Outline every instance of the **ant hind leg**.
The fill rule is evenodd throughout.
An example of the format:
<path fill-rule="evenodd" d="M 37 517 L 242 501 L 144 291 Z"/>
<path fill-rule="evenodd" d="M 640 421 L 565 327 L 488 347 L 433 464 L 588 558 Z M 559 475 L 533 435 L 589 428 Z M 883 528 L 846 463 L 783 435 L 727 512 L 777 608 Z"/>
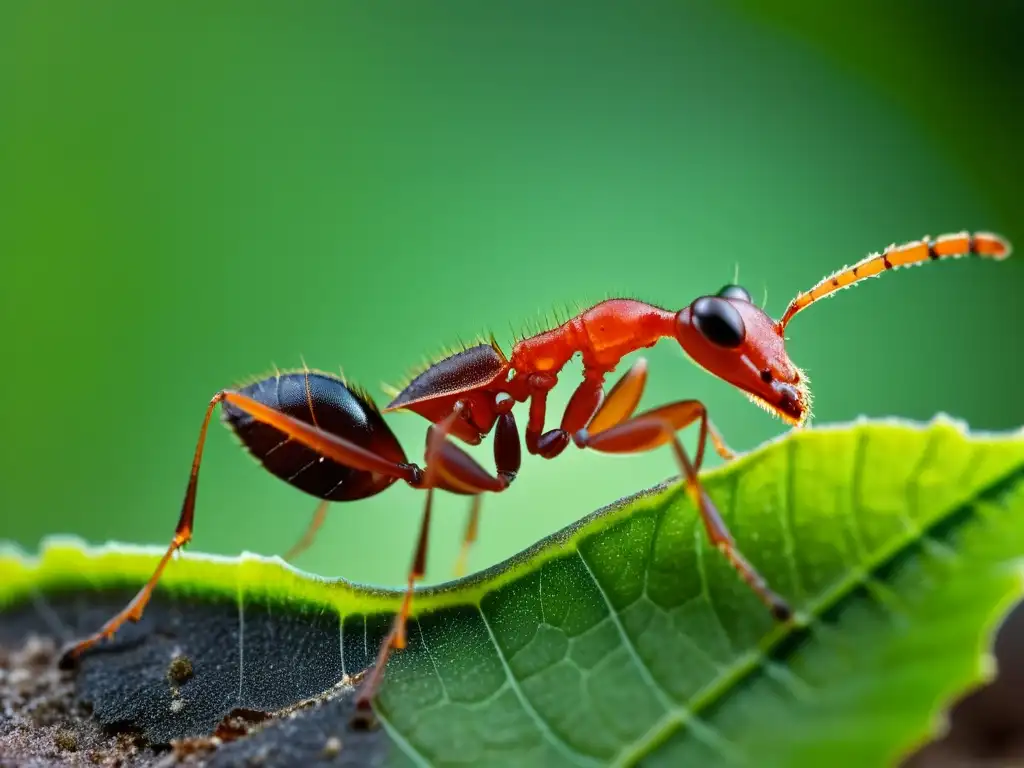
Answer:
<path fill-rule="evenodd" d="M 123 624 L 140 620 L 156 585 L 175 552 L 183 547 L 191 540 L 194 528 L 195 507 L 199 476 L 206 437 L 213 412 L 222 401 L 230 403 L 262 423 L 276 428 L 298 442 L 337 462 L 356 469 L 384 474 L 409 481 L 415 479 L 418 470 L 410 465 L 400 465 L 355 444 L 292 417 L 237 391 L 221 390 L 212 397 L 206 409 L 196 446 L 187 487 L 175 532 L 169 545 L 150 578 L 125 608 L 109 620 L 95 633 L 68 645 L 63 651 L 58 665 L 66 669 L 73 666 L 82 653 L 106 639 L 111 638 Z"/>
<path fill-rule="evenodd" d="M 314 543 L 316 536 L 325 520 L 329 502 L 325 499 L 319 502 L 315 510 L 314 514 L 302 536 L 286 553 L 283 558 L 286 562 L 293 563 L 298 556 L 304 552 Z"/>
<path fill-rule="evenodd" d="M 464 575 L 467 570 L 469 555 L 473 545 L 477 541 L 479 530 L 479 518 L 481 506 L 481 496 L 478 494 L 473 496 L 470 509 L 467 517 L 467 521 L 460 552 L 453 571 L 453 575 L 458 578 Z"/>
<path fill-rule="evenodd" d="M 82 653 L 106 639 L 112 638 L 119 628 L 128 621 L 135 622 L 140 620 L 156 585 L 175 552 L 183 547 L 191 540 L 194 526 L 194 512 L 199 473 L 206 436 L 213 412 L 224 397 L 224 392 L 219 392 L 211 400 L 206 409 L 195 451 L 188 484 L 175 532 L 169 545 L 150 578 L 126 607 L 106 622 L 97 632 L 67 645 L 62 652 L 58 665 L 64 669 L 72 668 Z"/>

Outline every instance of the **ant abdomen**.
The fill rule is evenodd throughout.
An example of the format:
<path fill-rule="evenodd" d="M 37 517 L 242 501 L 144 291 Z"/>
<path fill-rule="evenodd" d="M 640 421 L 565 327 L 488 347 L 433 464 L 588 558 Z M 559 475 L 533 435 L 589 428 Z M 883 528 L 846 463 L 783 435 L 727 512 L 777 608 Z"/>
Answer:
<path fill-rule="evenodd" d="M 368 395 L 353 389 L 338 377 L 318 372 L 295 371 L 282 373 L 259 380 L 237 390 L 260 403 L 355 444 L 391 461 L 405 464 L 406 458 L 403 449 Z M 271 473 L 308 494 L 329 501 L 350 501 L 375 495 L 395 482 L 395 477 L 352 468 L 323 457 L 315 451 L 288 437 L 277 429 L 259 421 L 226 400 L 222 405 L 222 418 L 252 455 Z"/>

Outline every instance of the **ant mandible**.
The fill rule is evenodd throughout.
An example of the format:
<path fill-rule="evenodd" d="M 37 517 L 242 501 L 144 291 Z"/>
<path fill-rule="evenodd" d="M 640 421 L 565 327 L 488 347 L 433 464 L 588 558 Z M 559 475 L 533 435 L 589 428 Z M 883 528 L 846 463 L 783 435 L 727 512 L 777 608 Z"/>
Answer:
<path fill-rule="evenodd" d="M 633 299 L 606 299 L 552 329 L 518 341 L 507 358 L 494 340 L 467 348 L 431 365 L 400 391 L 383 411 L 410 410 L 428 419 L 424 470 L 410 461 L 369 395 L 335 376 L 308 370 L 275 374 L 240 388 L 222 390 L 212 397 L 203 420 L 180 516 L 173 538 L 151 577 L 129 604 L 95 633 L 68 647 L 61 659 L 67 667 L 88 648 L 113 635 L 125 621 L 138 621 L 168 561 L 192 538 L 198 477 L 206 434 L 215 406 L 222 404 L 224 421 L 268 471 L 321 501 L 309 530 L 290 556 L 307 546 L 323 519 L 327 503 L 363 499 L 383 491 L 399 480 L 426 491 L 425 507 L 403 602 L 356 701 L 366 711 L 379 687 L 391 648 L 404 648 L 415 583 L 424 576 L 434 488 L 473 497 L 460 562 L 477 536 L 480 494 L 504 492 L 517 476 L 521 462 L 520 436 L 512 410 L 515 403 L 530 402 L 524 443 L 531 454 L 552 459 L 571 443 L 603 453 L 636 453 L 670 445 L 710 540 L 779 621 L 789 620 L 792 611 L 739 552 L 726 526 L 698 479 L 707 440 L 725 460 L 733 455 L 711 423 L 703 403 L 686 399 L 634 415 L 646 383 L 647 365 L 641 357 L 605 395 L 605 379 L 626 355 L 670 336 L 696 362 L 793 427 L 802 427 L 810 412 L 808 381 L 785 351 L 785 327 L 798 312 L 838 290 L 891 269 L 967 254 L 1000 260 L 1010 256 L 1012 246 L 998 234 L 961 232 L 890 247 L 826 278 L 793 300 L 777 323 L 755 305 L 743 288 L 731 284 L 674 312 Z M 564 365 L 577 353 L 582 355 L 583 379 L 571 397 L 558 428 L 544 431 L 547 397 Z M 450 435 L 475 446 L 493 430 L 494 475 L 448 439 Z M 676 432 L 699 421 L 697 450 L 691 462 Z"/>

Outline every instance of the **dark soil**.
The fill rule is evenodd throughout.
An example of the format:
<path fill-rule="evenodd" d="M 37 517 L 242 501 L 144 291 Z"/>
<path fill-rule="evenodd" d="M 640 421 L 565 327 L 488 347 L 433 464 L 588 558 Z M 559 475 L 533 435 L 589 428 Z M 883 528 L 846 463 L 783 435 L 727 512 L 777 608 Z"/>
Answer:
<path fill-rule="evenodd" d="M 75 702 L 73 674 L 57 670 L 57 644 L 53 638 L 31 635 L 18 649 L 0 648 L 0 766 L 17 766 L 27 768 L 41 768 L 53 766 L 100 766 L 119 767 L 156 765 L 162 758 L 131 732 L 106 732 L 92 719 L 88 708 Z"/>
<path fill-rule="evenodd" d="M 54 638 L 33 632 L 24 636 L 17 648 L 0 640 L 0 768 L 46 768 L 61 766 L 155 767 L 168 768 L 181 765 L 224 766 L 258 766 L 379 765 L 385 760 L 379 729 L 339 732 L 339 724 L 351 719 L 354 681 L 347 678 L 327 693 L 271 713 L 236 708 L 225 717 L 210 737 L 181 740 L 153 748 L 138 730 L 116 727 L 102 728 L 87 707 L 76 699 L 75 672 L 62 672 L 57 667 L 58 643 Z M 970 693 L 953 707 L 948 733 L 904 762 L 904 768 L 992 768 L 1024 763 L 1024 608 L 1019 606 L 1010 616 L 997 637 L 996 650 L 1000 673 L 995 683 Z M 194 672 L 188 658 L 175 658 L 162 673 L 172 684 L 188 680 Z"/>
<path fill-rule="evenodd" d="M 373 765 L 382 757 L 360 744 L 346 753 L 345 744 L 334 732 L 339 722 L 345 722 L 350 714 L 354 680 L 344 681 L 326 694 L 294 705 L 273 714 L 239 709 L 230 712 L 210 737 L 175 741 L 168 746 L 154 748 L 138 733 L 128 729 L 102 729 L 88 707 L 76 701 L 74 672 L 61 672 L 57 666 L 58 647 L 53 638 L 30 635 L 20 649 L 0 648 L 0 768 L 55 768 L 59 766 L 96 766 L 112 768 L 170 768 L 174 766 L 216 766 L 341 765 Z M 167 674 L 174 679 L 186 678 L 190 670 L 186 660 L 176 660 Z M 361 738 L 373 739 L 373 728 L 366 735 Z"/>

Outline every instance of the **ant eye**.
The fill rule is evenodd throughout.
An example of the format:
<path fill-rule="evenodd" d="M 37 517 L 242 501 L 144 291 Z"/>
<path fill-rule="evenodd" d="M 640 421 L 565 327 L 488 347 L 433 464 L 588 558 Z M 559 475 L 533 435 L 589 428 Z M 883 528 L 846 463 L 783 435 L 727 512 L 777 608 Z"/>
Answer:
<path fill-rule="evenodd" d="M 716 295 L 719 297 L 730 299 L 737 299 L 749 302 L 751 301 L 751 297 L 747 290 L 738 285 L 731 284 L 723 287 Z"/>
<path fill-rule="evenodd" d="M 707 340 L 720 347 L 733 348 L 742 344 L 745 336 L 745 327 L 739 312 L 724 298 L 704 296 L 692 304 L 692 314 L 694 325 Z"/>

